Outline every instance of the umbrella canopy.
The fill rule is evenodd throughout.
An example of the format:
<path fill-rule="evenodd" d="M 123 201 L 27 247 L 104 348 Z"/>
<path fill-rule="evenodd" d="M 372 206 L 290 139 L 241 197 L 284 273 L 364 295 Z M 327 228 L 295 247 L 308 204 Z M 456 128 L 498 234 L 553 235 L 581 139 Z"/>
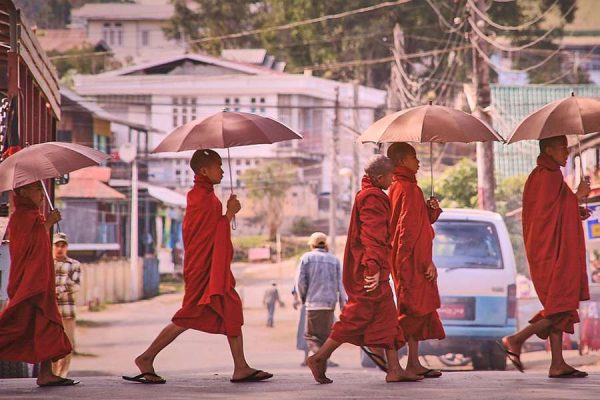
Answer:
<path fill-rule="evenodd" d="M 270 118 L 250 113 L 223 111 L 202 119 L 192 121 L 173 130 L 156 148 L 152 153 L 169 152 L 177 152 L 189 150 L 224 148 L 260 144 L 267 144 L 296 139 L 302 139 L 302 136 L 281 123 Z"/>
<path fill-rule="evenodd" d="M 357 139 L 363 143 L 414 142 L 418 143 L 435 142 L 443 143 L 450 142 L 460 142 L 464 143 L 494 141 L 503 141 L 502 137 L 482 121 L 475 117 L 462 111 L 440 105 L 424 105 L 403 110 L 389 115 L 375 122 Z"/>
<path fill-rule="evenodd" d="M 573 92 L 572 95 L 563 99 L 552 102 L 527 116 L 517 127 L 508 140 L 508 144 L 523 140 L 538 140 L 557 136 L 568 135 L 582 135 L 600 132 L 600 99 L 588 97 L 576 97 Z"/>
<path fill-rule="evenodd" d="M 57 177 L 82 168 L 96 165 L 110 158 L 109 155 L 85 146 L 70 143 L 52 142 L 47 142 L 26 147 L 0 163 L 0 192 L 14 189 L 34 182 Z"/>

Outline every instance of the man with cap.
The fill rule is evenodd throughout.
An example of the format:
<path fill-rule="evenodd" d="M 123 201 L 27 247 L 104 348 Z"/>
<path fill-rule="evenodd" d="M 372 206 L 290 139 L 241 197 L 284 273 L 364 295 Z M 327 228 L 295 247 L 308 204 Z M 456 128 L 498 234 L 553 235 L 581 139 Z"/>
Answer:
<path fill-rule="evenodd" d="M 75 352 L 75 327 L 76 323 L 75 304 L 75 294 L 80 288 L 81 269 L 79 261 L 68 257 L 68 236 L 64 233 L 56 233 L 53 239 L 53 254 L 55 274 L 57 303 L 61 314 L 65 332 Z M 52 367 L 54 375 L 66 378 L 69 370 L 71 359 L 73 352 L 65 357 L 53 363 Z"/>
<path fill-rule="evenodd" d="M 339 300 L 341 310 L 346 303 L 347 297 L 343 287 L 340 261 L 336 256 L 328 252 L 327 235 L 321 232 L 314 232 L 308 242 L 311 250 L 303 255 L 300 261 L 296 279 L 296 286 L 299 297 L 306 310 L 305 337 L 309 351 L 315 354 L 328 338 L 334 321 L 334 309 Z"/>

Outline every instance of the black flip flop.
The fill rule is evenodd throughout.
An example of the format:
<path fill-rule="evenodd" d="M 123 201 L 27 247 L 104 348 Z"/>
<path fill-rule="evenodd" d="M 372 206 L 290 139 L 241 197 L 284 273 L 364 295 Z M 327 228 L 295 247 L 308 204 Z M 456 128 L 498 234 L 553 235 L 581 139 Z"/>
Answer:
<path fill-rule="evenodd" d="M 75 380 L 64 378 L 62 378 L 59 380 L 43 384 L 38 384 L 39 387 L 52 387 L 69 386 L 73 386 L 78 384 L 81 382 Z"/>
<path fill-rule="evenodd" d="M 549 378 L 570 379 L 577 378 L 584 378 L 588 376 L 588 373 L 586 372 L 575 369 L 571 370 L 573 371 L 563 373 L 558 375 L 549 375 Z"/>
<path fill-rule="evenodd" d="M 123 379 L 127 381 L 135 382 L 145 384 L 165 384 L 166 380 L 154 373 L 150 372 L 145 372 L 147 373 L 142 373 L 136 376 L 130 377 L 126 376 L 122 376 L 122 380 Z M 149 380 L 144 377 L 147 376 L 153 376 L 151 377 L 159 378 L 159 380 Z"/>
<path fill-rule="evenodd" d="M 387 373 L 388 372 L 386 360 L 377 354 L 376 354 L 372 352 L 367 348 L 363 346 L 361 346 L 361 350 L 365 352 L 365 353 L 373 362 L 380 370 Z"/>
<path fill-rule="evenodd" d="M 255 371 L 249 375 L 243 378 L 235 379 L 230 379 L 230 382 L 235 383 L 256 382 L 264 381 L 273 377 L 273 374 L 267 373 L 261 370 L 257 370 Z M 260 376 L 258 375 L 262 373 L 266 375 L 264 375 Z"/>
<path fill-rule="evenodd" d="M 495 342 L 501 350 L 505 353 L 507 357 L 515 367 L 518 370 L 522 373 L 524 373 L 524 367 L 520 359 L 520 355 L 517 354 L 507 349 L 501 341 L 498 340 Z"/>
<path fill-rule="evenodd" d="M 423 373 L 417 374 L 424 377 L 425 378 L 438 378 L 442 376 L 442 372 L 439 370 L 428 369 L 428 370 Z"/>

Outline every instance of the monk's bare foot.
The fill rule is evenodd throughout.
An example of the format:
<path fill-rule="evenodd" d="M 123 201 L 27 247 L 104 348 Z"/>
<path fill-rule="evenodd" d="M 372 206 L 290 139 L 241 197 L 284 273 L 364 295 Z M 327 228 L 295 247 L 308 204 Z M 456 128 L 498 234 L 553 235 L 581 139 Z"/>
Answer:
<path fill-rule="evenodd" d="M 408 371 L 406 370 L 388 370 L 386 377 L 386 382 L 390 383 L 395 382 L 415 382 L 424 379 L 424 377 Z"/>
<path fill-rule="evenodd" d="M 250 382 L 261 381 L 269 379 L 273 377 L 273 374 L 260 370 L 255 369 L 250 367 L 251 366 L 247 366 L 243 368 L 237 368 L 235 369 L 231 379 L 233 381 L 237 381 Z"/>
<path fill-rule="evenodd" d="M 149 373 L 156 374 L 153 365 L 153 359 L 147 357 L 142 354 L 136 358 L 134 362 L 140 371 L 140 373 Z M 144 378 L 148 381 L 161 381 L 163 378 L 159 376 L 145 375 Z"/>
<path fill-rule="evenodd" d="M 320 359 L 315 355 L 311 355 L 313 356 L 308 357 L 306 361 L 307 365 L 310 369 L 316 381 L 321 384 L 329 384 L 333 382 L 331 379 L 327 378 L 325 374 L 327 365 L 327 359 Z"/>

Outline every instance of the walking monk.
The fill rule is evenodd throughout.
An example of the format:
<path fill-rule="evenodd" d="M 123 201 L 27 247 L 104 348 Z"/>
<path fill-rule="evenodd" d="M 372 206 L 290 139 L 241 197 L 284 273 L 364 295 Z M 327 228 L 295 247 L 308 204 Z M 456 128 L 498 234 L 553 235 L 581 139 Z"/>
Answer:
<path fill-rule="evenodd" d="M 437 378 L 442 375 L 441 371 L 426 368 L 419 362 L 419 341 L 445 338 L 445 333 L 437 311 L 440 306 L 440 298 L 437 285 L 437 269 L 432 260 L 432 251 L 434 232 L 431 225 L 436 221 L 442 212 L 436 199 L 432 198 L 425 202 L 423 193 L 417 184 L 416 175 L 419 165 L 415 149 L 407 143 L 394 143 L 389 148 L 387 154 L 395 166 L 393 180 L 389 192 L 392 210 L 391 221 L 392 237 L 392 273 L 398 301 L 398 322 L 408 342 L 408 352 L 407 371 L 428 378 Z"/>
<path fill-rule="evenodd" d="M 372 158 L 366 166 L 361 190 L 357 193 L 352 213 L 345 252 L 343 274 L 343 283 L 349 300 L 342 310 L 339 322 L 335 323 L 329 337 L 317 353 L 307 359 L 307 364 L 311 370 L 316 381 L 325 384 L 333 382 L 325 375 L 328 358 L 343 343 L 351 343 L 358 346 L 367 346 L 384 349 L 388 360 L 386 382 L 416 381 L 423 378 L 404 371 L 399 364 L 397 349 L 402 345 L 403 338 L 399 332 L 396 320 L 396 309 L 389 281 L 390 240 L 389 225 L 390 208 L 388 196 L 382 190 L 387 189 L 391 183 L 393 166 L 388 158 L 380 155 Z"/>
<path fill-rule="evenodd" d="M 235 281 L 230 268 L 233 255 L 229 223 L 242 207 L 235 195 L 231 195 L 227 203 L 227 212 L 222 216 L 222 204 L 215 195 L 213 186 L 220 183 L 223 177 L 222 162 L 220 156 L 212 150 L 198 150 L 193 155 L 190 165 L 195 174 L 194 186 L 187 196 L 187 206 L 183 224 L 185 293 L 181 309 L 173 316 L 172 323 L 165 327 L 144 353 L 134 360 L 141 373 L 134 377 L 122 377 L 127 380 L 143 383 L 161 384 L 167 382 L 155 373 L 153 365 L 156 355 L 188 328 L 210 333 L 227 336 L 234 363 L 234 371 L 230 382 L 242 382 L 259 381 L 271 378 L 272 374 L 251 368 L 245 360 L 241 327 L 243 323 L 242 306 L 240 298 L 235 290 Z"/>
<path fill-rule="evenodd" d="M 62 378 L 52 373 L 52 363 L 70 354 L 72 349 L 63 327 L 61 315 L 56 301 L 54 264 L 52 256 L 49 232 L 50 228 L 62 218 L 56 209 L 45 218 L 40 210 L 44 200 L 43 188 L 40 181 L 15 189 L 14 201 L 15 209 L 10 218 L 8 229 L 10 244 L 10 273 L 7 291 L 9 298 L 8 306 L 0 316 L 0 360 L 41 363 L 37 381 L 38 386 L 70 386 L 80 383 L 71 379 Z"/>
<path fill-rule="evenodd" d="M 564 135 L 539 141 L 540 153 L 537 160 L 537 166 L 529 176 L 524 187 L 522 217 L 524 242 L 532 281 L 544 309 L 534 316 L 527 327 L 513 335 L 503 338 L 500 345 L 516 368 L 523 372 L 520 356 L 523 343 L 534 334 L 543 339 L 550 339 L 552 359 L 549 371 L 550 378 L 581 378 L 587 376 L 586 372 L 577 370 L 566 363 L 562 354 L 563 332 L 574 333 L 574 324 L 579 322 L 578 308 L 579 302 L 590 299 L 586 266 L 585 241 L 581 222 L 590 216 L 589 210 L 579 207 L 579 203 L 588 196 L 590 189 L 589 181 L 582 180 L 575 194 L 565 182 L 559 167 L 565 166 L 568 158 L 567 140 Z"/>

